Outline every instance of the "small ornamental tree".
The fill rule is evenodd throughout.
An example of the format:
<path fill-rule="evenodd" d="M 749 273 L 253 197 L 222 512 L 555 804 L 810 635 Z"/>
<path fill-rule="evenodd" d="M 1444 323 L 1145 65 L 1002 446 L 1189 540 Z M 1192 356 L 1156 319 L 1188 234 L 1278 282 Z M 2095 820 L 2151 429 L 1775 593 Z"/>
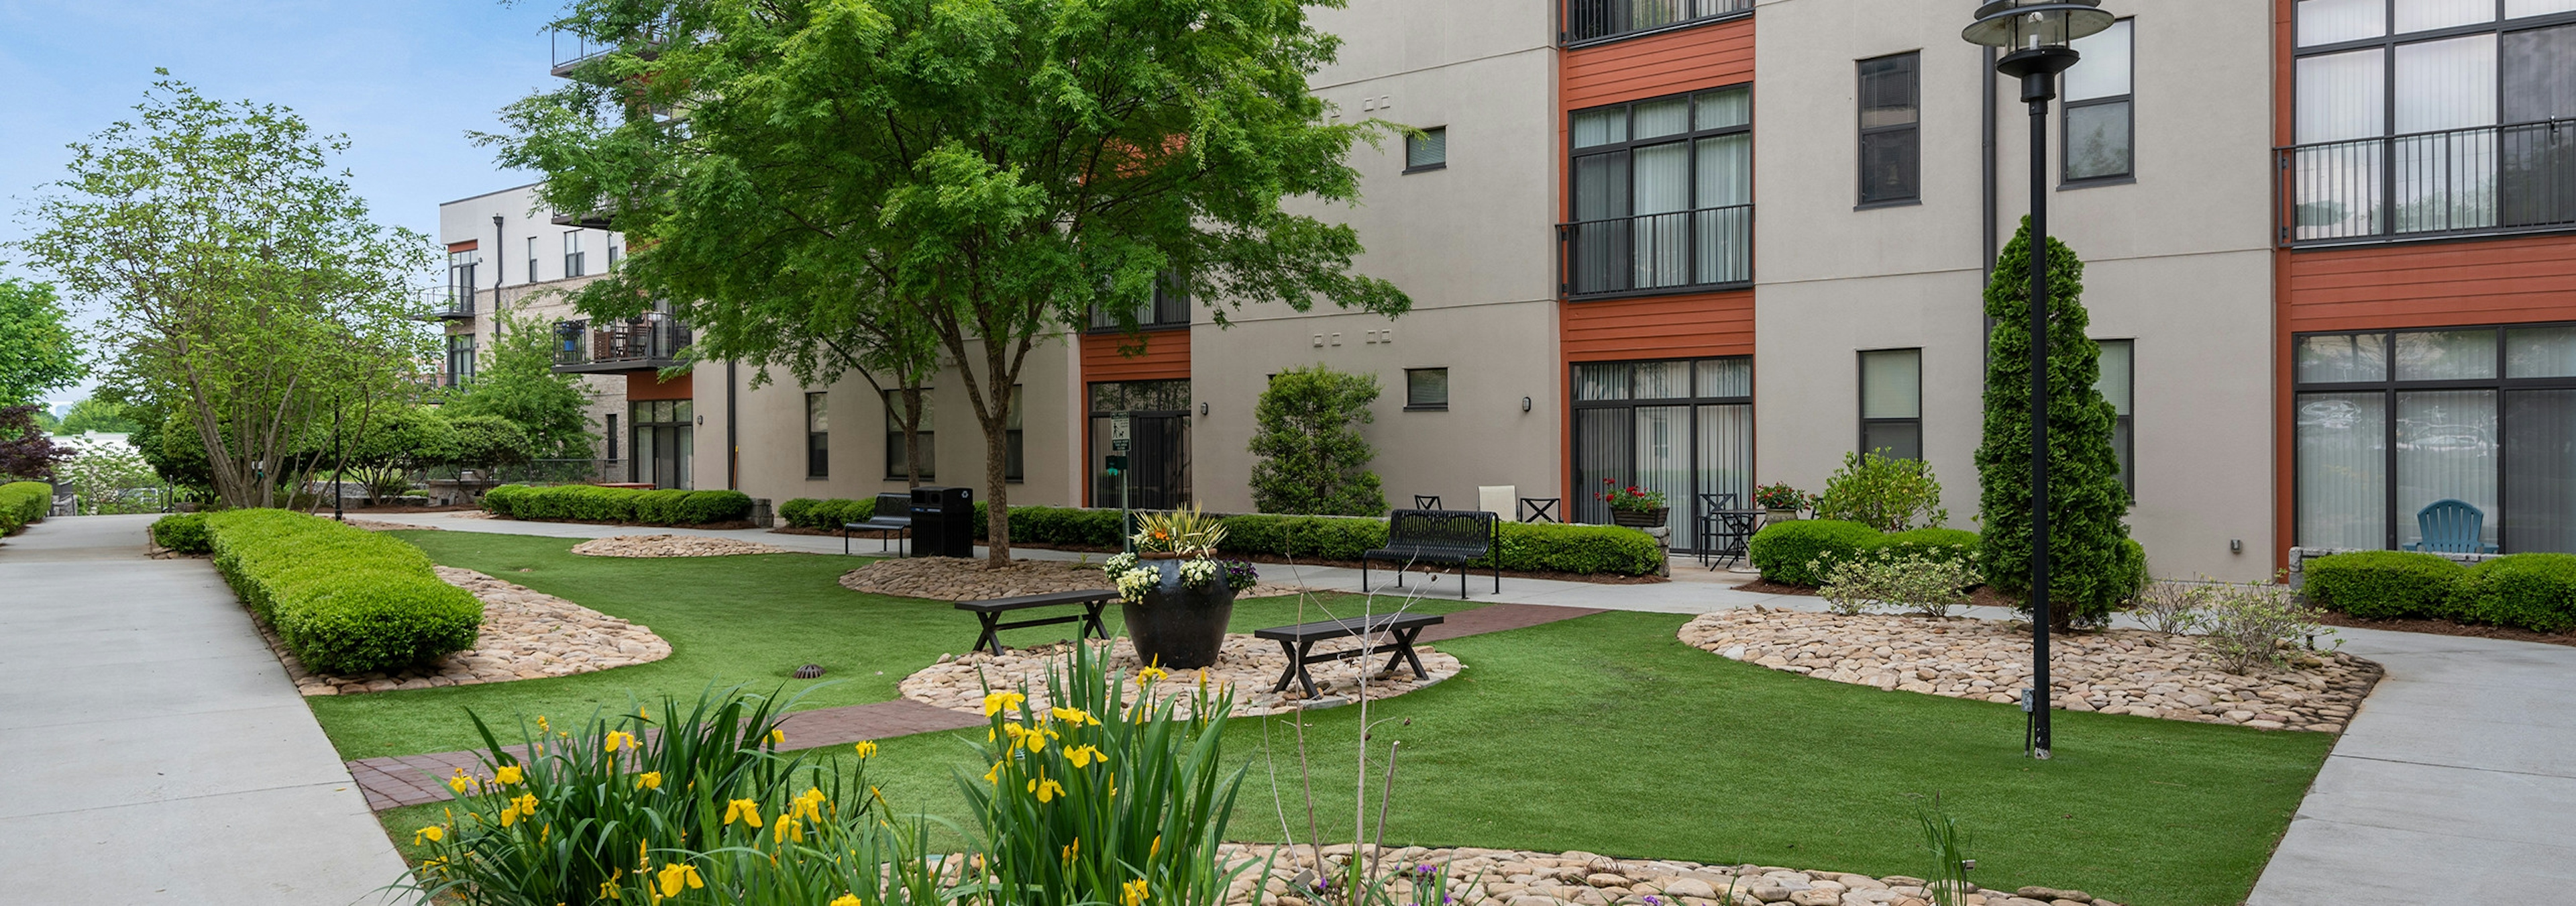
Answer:
<path fill-rule="evenodd" d="M 38 428 L 33 417 L 37 407 L 32 405 L 0 406 L 0 483 L 15 479 L 39 480 L 52 477 L 56 466 L 71 455 L 71 451 L 57 446 Z"/>
<path fill-rule="evenodd" d="M 2096 623 L 2134 593 L 2141 568 L 2132 562 L 2125 518 L 2131 497 L 2118 478 L 2119 465 L 2113 442 L 2114 410 L 2098 390 L 2099 346 L 2086 335 L 2088 315 L 2081 303 L 2082 263 L 2072 251 L 2052 238 L 2049 242 L 2049 504 L 2052 622 L 2062 628 L 2077 619 Z M 1983 440 L 1974 457 L 1979 470 L 1983 572 L 1992 588 L 2027 602 L 2031 567 L 2029 229 L 2027 221 L 1999 254 L 1985 297 L 1985 311 L 1993 321 L 1984 398 Z"/>
<path fill-rule="evenodd" d="M 1375 453 L 1356 426 L 1374 421 L 1369 408 L 1381 392 L 1375 376 L 1340 372 L 1320 364 L 1281 372 L 1272 379 L 1255 407 L 1256 431 L 1249 448 L 1258 458 L 1252 469 L 1250 483 L 1257 510 L 1268 513 L 1375 516 L 1387 509 L 1378 477 L 1367 468 Z"/>
<path fill-rule="evenodd" d="M 553 336 L 532 319 L 515 317 L 505 312 L 496 315 L 494 335 L 484 365 L 471 384 L 445 406 L 447 416 L 495 416 L 516 425 L 524 434 L 528 459 L 591 459 L 595 437 L 589 430 L 593 423 L 586 410 L 593 397 L 575 376 L 554 373 Z"/>

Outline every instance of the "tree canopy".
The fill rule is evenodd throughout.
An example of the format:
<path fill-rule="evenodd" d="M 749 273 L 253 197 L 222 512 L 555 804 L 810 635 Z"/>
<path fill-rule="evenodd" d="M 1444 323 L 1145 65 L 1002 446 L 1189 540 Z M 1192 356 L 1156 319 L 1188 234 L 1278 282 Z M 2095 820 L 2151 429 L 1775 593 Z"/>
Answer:
<path fill-rule="evenodd" d="M 41 395 L 53 389 L 69 386 L 86 376 L 87 369 L 76 334 L 72 330 L 50 284 L 0 278 L 0 406 L 40 403 Z"/>
<path fill-rule="evenodd" d="M 582 64 L 565 88 L 526 99 L 506 111 L 512 133 L 496 137 L 503 163 L 545 172 L 545 199 L 558 210 L 608 213 L 631 240 L 625 269 L 585 289 L 581 306 L 599 316 L 631 315 L 666 299 L 718 346 L 743 354 L 771 344 L 768 324 L 818 336 L 876 313 L 927 335 L 964 374 L 967 400 L 984 433 L 991 556 L 1008 559 L 1006 449 L 1011 391 L 1037 341 L 1085 324 L 1094 310 L 1125 313 L 1167 274 L 1186 277 L 1198 297 L 1218 305 L 1273 302 L 1303 311 L 1316 300 L 1393 315 L 1410 303 L 1392 284 L 1351 272 L 1361 245 L 1353 229 L 1282 210 L 1286 198 L 1354 203 L 1359 180 L 1343 159 L 1377 124 L 1329 122 L 1305 79 L 1333 57 L 1338 40 L 1312 29 L 1303 4 L 1268 0 L 578 0 L 558 26 L 614 50 Z M 762 309 L 738 290 L 763 283 L 786 288 L 785 312 Z"/>
<path fill-rule="evenodd" d="M 592 397 L 576 376 L 555 373 L 551 334 L 534 321 L 501 312 L 495 314 L 482 361 L 474 380 L 447 403 L 451 416 L 494 416 L 516 426 L 523 436 L 528 459 L 587 459 L 592 457 L 592 421 L 586 411 Z"/>

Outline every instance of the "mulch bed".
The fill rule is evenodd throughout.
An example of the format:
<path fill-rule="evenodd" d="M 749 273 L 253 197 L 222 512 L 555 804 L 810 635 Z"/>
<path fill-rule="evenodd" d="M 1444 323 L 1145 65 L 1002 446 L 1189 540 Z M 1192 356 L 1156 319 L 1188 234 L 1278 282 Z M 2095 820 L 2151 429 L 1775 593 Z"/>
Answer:
<path fill-rule="evenodd" d="M 2321 615 L 2318 622 L 2333 626 L 2532 642 L 2576 647 L 2576 633 L 2546 634 L 2518 628 L 2463 624 L 2446 620 L 2401 618 L 2395 619 L 2362 619 L 2339 613 L 2328 612 Z"/>

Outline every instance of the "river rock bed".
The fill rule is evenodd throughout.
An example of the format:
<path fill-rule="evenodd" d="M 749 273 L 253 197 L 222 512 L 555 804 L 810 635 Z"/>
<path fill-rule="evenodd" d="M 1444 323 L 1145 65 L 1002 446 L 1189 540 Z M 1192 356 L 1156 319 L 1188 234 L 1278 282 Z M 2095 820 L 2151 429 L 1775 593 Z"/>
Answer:
<path fill-rule="evenodd" d="M 1464 668 L 1456 657 L 1417 643 L 1415 650 L 1429 677 L 1417 678 L 1408 665 L 1382 677 L 1373 672 L 1383 668 L 1393 648 L 1371 656 L 1309 665 L 1321 695 L 1309 701 L 1300 685 L 1293 683 L 1283 692 L 1270 691 L 1289 664 L 1280 644 L 1245 634 L 1227 634 L 1216 665 L 1203 670 L 1174 670 L 1156 685 L 1168 694 L 1206 681 L 1212 693 L 1230 686 L 1236 694 L 1231 713 L 1238 716 L 1256 716 L 1351 703 L 1360 696 L 1362 663 L 1370 670 L 1364 697 L 1376 701 L 1424 688 L 1455 676 Z M 905 697 L 940 707 L 981 715 L 985 690 L 1013 689 L 1025 682 L 1029 688 L 1031 709 L 1045 709 L 1045 670 L 1051 663 L 1061 669 L 1072 651 L 1070 642 L 1007 650 L 999 656 L 980 651 L 961 656 L 942 656 L 939 662 L 904 679 L 898 686 Z M 1127 701 L 1141 699 L 1135 672 L 1141 665 L 1129 640 L 1121 636 L 1110 645 L 1110 669 L 1124 674 Z M 1320 644 L 1319 649 L 1332 650 L 1349 647 L 1350 641 Z"/>
<path fill-rule="evenodd" d="M 2052 635 L 2051 697 L 2063 710 L 2110 712 L 2177 720 L 2339 733 L 2383 672 L 2377 664 L 2339 652 L 2301 652 L 2286 670 L 2248 676 L 2225 672 L 2194 637 L 2138 628 Z M 1869 614 L 1852 616 L 1755 608 L 1710 613 L 1693 619 L 1678 632 L 1683 642 L 1729 658 L 1817 678 L 1895 690 L 2012 704 L 2031 679 L 2032 642 L 2026 630 L 2006 621 Z"/>
<path fill-rule="evenodd" d="M 1428 868 L 1451 879 L 1446 892 L 1456 906 L 1765 906 L 1931 906 L 1925 879 L 1753 865 L 1711 865 L 1682 861 L 1620 859 L 1584 852 L 1549 853 L 1471 848 L 1357 848 L 1357 857 L 1377 862 L 1369 877 L 1385 877 Z M 1254 883 L 1261 885 L 1271 906 L 1319 906 L 1325 900 L 1312 894 L 1316 850 L 1306 847 L 1224 844 L 1219 855 L 1231 865 L 1274 860 L 1266 875 L 1251 870 L 1236 878 L 1228 890 L 1228 904 L 1249 903 Z M 2121 906 L 2080 891 L 2024 886 L 2011 892 L 1979 889 L 1971 880 L 1958 899 L 1962 906 Z M 1324 876 L 1332 876 L 1355 855 L 1353 845 L 1322 846 Z M 1390 901 L 1399 902 L 1429 886 L 1405 879 L 1390 881 Z"/>
<path fill-rule="evenodd" d="M 881 560 L 843 575 L 839 584 L 854 591 L 937 600 L 967 601 L 1084 590 L 1114 589 L 1098 560 L 1014 560 L 1006 567 L 996 568 L 981 558 L 915 557 Z M 1236 595 L 1244 599 L 1297 593 L 1304 590 L 1298 586 L 1263 582 Z"/>
<path fill-rule="evenodd" d="M 261 621 L 258 626 L 303 696 L 317 696 L 469 685 L 572 675 L 655 661 L 670 656 L 672 646 L 645 627 L 475 571 L 437 565 L 438 577 L 473 593 L 484 605 L 484 619 L 475 647 L 447 655 L 434 664 L 395 673 L 371 672 L 350 677 L 310 673 L 284 646 L 272 627 Z"/>
<path fill-rule="evenodd" d="M 734 555 L 788 553 L 787 549 L 761 543 L 726 538 L 690 535 L 656 534 L 612 536 L 586 541 L 571 548 L 571 553 L 594 556 L 641 558 L 729 556 Z"/>

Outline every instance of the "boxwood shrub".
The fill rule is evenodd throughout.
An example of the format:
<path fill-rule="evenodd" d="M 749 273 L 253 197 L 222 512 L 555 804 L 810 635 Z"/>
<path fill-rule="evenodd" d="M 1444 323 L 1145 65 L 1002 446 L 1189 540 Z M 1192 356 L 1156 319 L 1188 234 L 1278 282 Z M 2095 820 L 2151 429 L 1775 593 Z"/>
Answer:
<path fill-rule="evenodd" d="M 273 625 L 288 649 L 310 670 L 343 675 L 404 668 L 472 646 L 483 618 L 481 604 L 468 592 L 437 579 L 425 554 L 405 542 L 319 517 L 273 509 L 243 509 L 203 516 L 217 569 L 249 608 Z"/>
<path fill-rule="evenodd" d="M 161 546 L 177 553 L 197 555 L 211 553 L 211 541 L 206 523 L 206 513 L 184 513 L 166 516 L 152 523 L 149 529 L 152 539 Z"/>
<path fill-rule="evenodd" d="M 2464 571 L 2452 591 L 2451 609 L 2465 619 L 2547 633 L 2563 632 L 2576 627 L 2576 554 L 2554 553 L 2518 553 L 2486 561 Z"/>
<path fill-rule="evenodd" d="M 2366 619 L 2453 617 L 2457 614 L 2450 603 L 2455 587 L 2469 571 L 2454 561 L 2430 553 L 2378 550 L 2333 554 L 2305 562 L 2302 592 L 2312 602 L 2327 609 Z"/>
<path fill-rule="evenodd" d="M 1848 521 L 1814 519 L 1777 522 L 1761 527 L 1748 544 L 1748 556 L 1766 580 L 1790 585 L 1813 586 L 1821 584 L 1821 579 L 1810 567 L 1811 563 L 1828 554 L 1838 557 L 1847 557 L 1877 546 L 1885 536 L 1870 526 Z"/>
<path fill-rule="evenodd" d="M 752 498 L 738 491 L 651 490 L 580 485 L 545 486 L 505 485 L 487 491 L 482 500 L 483 509 L 496 516 L 517 519 L 548 519 L 592 522 L 691 525 L 743 520 L 751 516 Z"/>
<path fill-rule="evenodd" d="M 28 524 L 41 520 L 52 506 L 52 486 L 42 482 L 25 481 L 0 484 L 0 534 L 12 533 Z"/>

